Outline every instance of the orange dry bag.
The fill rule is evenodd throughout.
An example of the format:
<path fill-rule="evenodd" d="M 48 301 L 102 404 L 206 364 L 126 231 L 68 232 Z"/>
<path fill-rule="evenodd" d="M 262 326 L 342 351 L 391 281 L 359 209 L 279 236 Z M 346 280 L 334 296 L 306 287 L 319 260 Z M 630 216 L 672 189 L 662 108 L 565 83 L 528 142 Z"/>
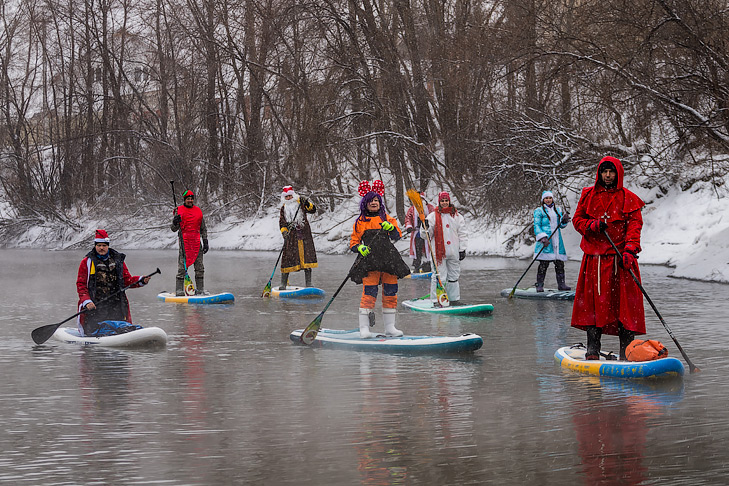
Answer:
<path fill-rule="evenodd" d="M 626 347 L 626 357 L 628 361 L 649 361 L 667 357 L 668 355 L 668 350 L 661 342 L 654 340 L 639 340 L 635 339 Z"/>

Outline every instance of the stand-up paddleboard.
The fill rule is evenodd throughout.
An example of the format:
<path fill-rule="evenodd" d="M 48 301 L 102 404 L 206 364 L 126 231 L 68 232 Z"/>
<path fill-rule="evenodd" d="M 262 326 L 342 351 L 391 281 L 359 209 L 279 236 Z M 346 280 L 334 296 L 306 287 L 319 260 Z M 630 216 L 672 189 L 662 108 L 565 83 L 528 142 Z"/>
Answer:
<path fill-rule="evenodd" d="M 442 314 L 469 316 L 483 316 L 492 314 L 494 307 L 490 304 L 451 305 L 444 307 L 435 307 L 433 302 L 428 298 L 422 298 L 418 299 L 402 301 L 402 305 L 414 311 Z"/>
<path fill-rule="evenodd" d="M 432 277 L 432 272 L 427 272 L 423 273 L 412 273 L 408 276 L 404 278 L 417 279 L 426 279 L 430 280 Z"/>
<path fill-rule="evenodd" d="M 139 329 L 121 334 L 99 337 L 81 336 L 78 329 L 61 327 L 56 330 L 52 337 L 61 342 L 86 345 L 95 345 L 107 347 L 120 347 L 131 348 L 135 347 L 139 348 L 144 347 L 161 347 L 166 345 L 167 339 L 167 334 L 161 328 L 155 327 L 151 327 Z"/>
<path fill-rule="evenodd" d="M 684 366 L 678 359 L 670 357 L 649 361 L 638 362 L 617 360 L 608 360 L 604 355 L 598 360 L 585 360 L 586 348 L 582 344 L 569 347 L 562 347 L 555 352 L 555 360 L 564 368 L 578 372 L 601 376 L 632 379 L 662 379 L 683 377 L 684 372 Z"/>
<path fill-rule="evenodd" d="M 157 295 L 159 300 L 166 302 L 178 303 L 201 304 L 230 304 L 234 302 L 234 296 L 230 293 L 219 293 L 207 295 L 176 296 L 174 293 L 168 292 L 163 292 Z"/>
<path fill-rule="evenodd" d="M 549 289 L 545 288 L 543 292 L 536 292 L 535 286 L 530 288 L 517 288 L 514 293 L 513 297 L 517 298 L 530 299 L 561 300 L 575 300 L 575 290 L 565 291 L 560 291 L 556 289 Z M 507 297 L 511 294 L 512 288 L 504 289 L 499 293 L 503 297 Z"/>
<path fill-rule="evenodd" d="M 292 298 L 310 298 L 323 297 L 325 294 L 324 290 L 314 287 L 309 287 L 287 286 L 285 290 L 280 290 L 280 287 L 273 287 L 271 290 L 271 297 Z"/>
<path fill-rule="evenodd" d="M 469 333 L 459 336 L 414 336 L 388 337 L 380 335 L 365 339 L 361 338 L 358 330 L 335 330 L 322 328 L 318 333 L 312 345 L 317 347 L 369 351 L 420 354 L 449 354 L 470 353 L 482 347 L 483 339 L 478 335 Z M 300 339 L 303 329 L 292 331 L 289 338 L 296 344 L 302 344 Z"/>

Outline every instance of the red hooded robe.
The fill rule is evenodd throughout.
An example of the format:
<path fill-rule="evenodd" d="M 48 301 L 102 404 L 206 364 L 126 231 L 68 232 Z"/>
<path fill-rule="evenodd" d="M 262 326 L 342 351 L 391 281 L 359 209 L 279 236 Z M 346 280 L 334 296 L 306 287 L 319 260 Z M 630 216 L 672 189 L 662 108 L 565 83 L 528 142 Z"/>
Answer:
<path fill-rule="evenodd" d="M 184 243 L 186 262 L 187 267 L 192 266 L 197 258 L 200 249 L 201 227 L 203 216 L 201 209 L 197 206 L 193 205 L 193 207 L 189 208 L 183 205 L 177 207 L 177 212 L 182 218 L 180 226 Z"/>
<path fill-rule="evenodd" d="M 643 223 L 640 210 L 645 204 L 638 196 L 623 187 L 624 170 L 620 161 L 613 157 L 605 157 L 599 162 L 595 186 L 584 188 L 572 220 L 575 228 L 583 237 L 580 246 L 584 253 L 580 270 L 571 320 L 571 326 L 584 330 L 589 326 L 601 327 L 604 334 L 617 335 L 621 323 L 627 329 L 641 335 L 646 333 L 642 293 L 626 269 L 622 268 L 610 243 L 602 232 L 595 232 L 587 228 L 591 220 L 598 219 L 607 223 L 607 233 L 621 252 L 628 250 L 636 254 L 641 251 L 640 238 Z M 615 187 L 608 189 L 599 184 L 600 176 L 600 165 L 608 161 L 615 165 L 617 174 Z M 632 269 L 639 280 L 640 274 L 637 265 Z"/>

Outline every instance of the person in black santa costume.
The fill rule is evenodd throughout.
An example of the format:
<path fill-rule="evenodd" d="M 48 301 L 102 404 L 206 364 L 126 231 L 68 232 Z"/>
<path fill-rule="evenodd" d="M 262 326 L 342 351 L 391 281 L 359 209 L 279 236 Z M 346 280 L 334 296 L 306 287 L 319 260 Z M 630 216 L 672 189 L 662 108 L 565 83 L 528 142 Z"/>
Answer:
<path fill-rule="evenodd" d="M 290 273 L 304 270 L 306 287 L 312 287 L 312 269 L 318 266 L 316 252 L 313 238 L 307 214 L 316 214 L 316 207 L 311 200 L 298 195 L 294 190 L 290 185 L 283 188 L 281 196 L 282 205 L 280 210 L 279 227 L 284 240 L 284 245 L 281 264 L 281 284 L 278 290 L 286 290 Z"/>

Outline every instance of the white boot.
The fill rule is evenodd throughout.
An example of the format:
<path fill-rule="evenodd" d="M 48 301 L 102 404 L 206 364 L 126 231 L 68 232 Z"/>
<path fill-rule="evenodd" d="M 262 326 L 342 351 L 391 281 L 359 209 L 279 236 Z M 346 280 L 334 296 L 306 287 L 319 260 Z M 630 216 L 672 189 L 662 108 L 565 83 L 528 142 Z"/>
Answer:
<path fill-rule="evenodd" d="M 361 338 L 368 338 L 372 337 L 372 333 L 370 331 L 370 323 L 369 314 L 372 309 L 360 308 L 359 311 L 359 330 Z"/>
<path fill-rule="evenodd" d="M 383 311 L 383 319 L 385 327 L 385 332 L 386 336 L 394 337 L 398 337 L 403 336 L 403 332 L 395 328 L 396 315 L 397 309 L 385 308 Z"/>

